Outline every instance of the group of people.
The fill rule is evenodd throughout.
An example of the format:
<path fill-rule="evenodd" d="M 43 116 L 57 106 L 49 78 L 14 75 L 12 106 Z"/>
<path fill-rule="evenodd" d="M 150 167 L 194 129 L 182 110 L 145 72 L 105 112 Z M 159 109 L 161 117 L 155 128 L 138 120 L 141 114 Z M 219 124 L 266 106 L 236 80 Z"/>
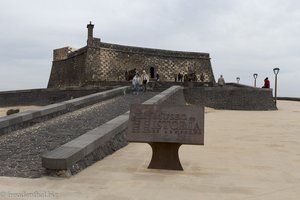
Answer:
<path fill-rule="evenodd" d="M 138 72 L 136 72 L 136 73 L 132 80 L 133 90 L 137 94 L 141 91 L 145 92 L 147 88 L 147 84 L 149 81 L 149 77 L 144 69 L 142 73 L 140 76 Z"/>
<path fill-rule="evenodd" d="M 186 72 L 182 71 L 183 72 L 179 72 L 179 73 L 174 75 L 175 80 L 173 81 L 178 82 L 184 82 L 189 81 L 188 78 L 189 80 L 188 74 Z"/>
<path fill-rule="evenodd" d="M 184 81 L 184 77 L 185 73 L 184 72 L 182 73 L 179 72 L 177 76 L 175 76 L 175 82 L 178 81 L 179 82 L 183 82 Z"/>
<path fill-rule="evenodd" d="M 133 90 L 135 92 L 138 94 L 139 91 L 141 91 L 145 92 L 147 89 L 147 84 L 149 81 L 149 77 L 145 70 L 144 69 L 141 75 L 137 72 L 136 73 L 132 80 Z M 222 87 L 226 85 L 223 75 L 220 75 L 220 76 L 217 83 L 218 85 L 218 86 Z M 267 76 L 264 80 L 264 86 L 261 88 L 270 88 L 270 82 L 268 79 L 268 77 Z M 179 73 L 177 77 L 175 77 L 175 81 L 179 81 L 179 82 L 183 81 L 184 75 L 180 73 Z M 159 76 L 160 75 L 156 74 L 156 81 L 159 81 Z"/>
<path fill-rule="evenodd" d="M 224 77 L 223 79 L 223 75 L 220 75 L 220 76 L 217 83 L 218 83 L 218 86 L 222 87 L 226 85 L 225 82 Z M 264 80 L 264 84 L 262 88 L 270 88 L 270 81 L 269 81 L 267 76 Z"/>

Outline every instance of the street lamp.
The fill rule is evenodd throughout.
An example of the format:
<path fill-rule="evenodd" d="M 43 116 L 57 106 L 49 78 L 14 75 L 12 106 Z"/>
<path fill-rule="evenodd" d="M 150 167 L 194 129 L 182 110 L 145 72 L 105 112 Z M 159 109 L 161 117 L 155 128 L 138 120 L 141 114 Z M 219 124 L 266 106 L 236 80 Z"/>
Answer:
<path fill-rule="evenodd" d="M 240 78 L 241 77 L 237 77 L 236 79 L 238 84 L 239 84 Z"/>
<path fill-rule="evenodd" d="M 258 74 L 256 73 L 253 74 L 254 80 L 254 87 L 256 87 L 256 81 Z"/>
<path fill-rule="evenodd" d="M 274 97 L 275 95 L 274 100 L 276 106 L 277 100 L 277 76 L 279 72 L 280 69 L 278 68 L 274 68 L 273 71 L 275 75 L 275 93 Z"/>

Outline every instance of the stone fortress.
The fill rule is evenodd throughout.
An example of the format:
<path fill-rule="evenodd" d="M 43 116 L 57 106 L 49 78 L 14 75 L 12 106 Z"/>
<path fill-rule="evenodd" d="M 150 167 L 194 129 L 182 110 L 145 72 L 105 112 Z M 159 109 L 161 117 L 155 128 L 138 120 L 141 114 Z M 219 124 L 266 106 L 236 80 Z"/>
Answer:
<path fill-rule="evenodd" d="M 164 50 L 126 46 L 101 42 L 101 38 L 94 38 L 93 33 L 94 26 L 91 22 L 87 25 L 88 33 L 87 44 L 86 46 L 76 50 L 70 47 L 66 47 L 54 50 L 53 55 L 53 61 L 51 73 L 48 85 L 48 88 L 59 88 L 90 85 L 96 82 L 109 81 L 125 81 L 125 73 L 135 70 L 141 73 L 144 69 L 152 80 L 158 72 L 161 81 L 168 82 L 174 81 L 174 77 L 180 72 L 190 73 L 194 73 L 198 82 L 205 82 L 213 85 L 215 81 L 211 65 L 209 53 L 202 53 Z"/>
<path fill-rule="evenodd" d="M 217 87 L 210 60 L 210 55 L 206 53 L 175 51 L 156 49 L 126 46 L 101 42 L 100 38 L 94 38 L 93 33 L 94 25 L 90 22 L 87 26 L 88 31 L 87 44 L 86 46 L 76 50 L 70 47 L 66 47 L 54 50 L 53 55 L 53 62 L 50 76 L 48 84 L 48 89 L 65 89 L 78 87 L 83 89 L 109 86 L 132 85 L 128 74 L 130 74 L 132 78 L 136 71 L 140 73 L 145 70 L 151 79 L 148 85 L 154 91 L 162 91 L 173 85 L 179 85 L 184 87 L 184 96 L 187 102 L 191 104 L 199 104 L 218 109 L 249 110 L 277 110 L 276 105 L 273 103 L 272 90 L 259 88 L 233 83 L 226 83 L 226 87 Z M 179 72 L 187 75 L 186 80 L 190 80 L 187 82 L 176 82 L 175 79 Z M 160 75 L 158 85 L 155 80 L 156 73 Z"/>

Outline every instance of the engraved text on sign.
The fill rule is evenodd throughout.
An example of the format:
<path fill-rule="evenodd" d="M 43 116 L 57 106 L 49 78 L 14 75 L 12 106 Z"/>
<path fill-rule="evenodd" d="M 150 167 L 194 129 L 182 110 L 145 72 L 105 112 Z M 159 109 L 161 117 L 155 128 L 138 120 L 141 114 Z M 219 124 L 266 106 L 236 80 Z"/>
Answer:
<path fill-rule="evenodd" d="M 189 106 L 183 105 L 146 105 L 136 104 L 131 106 L 130 113 L 129 123 L 128 127 L 127 136 L 128 141 L 135 142 L 165 142 L 170 143 L 193 144 L 204 145 L 204 109 L 202 106 L 194 105 Z"/>

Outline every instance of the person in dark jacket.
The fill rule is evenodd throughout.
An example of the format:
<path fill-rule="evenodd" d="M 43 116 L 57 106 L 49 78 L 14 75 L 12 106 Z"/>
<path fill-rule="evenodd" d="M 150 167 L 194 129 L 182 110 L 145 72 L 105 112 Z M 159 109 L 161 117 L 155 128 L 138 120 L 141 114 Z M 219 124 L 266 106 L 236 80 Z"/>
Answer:
<path fill-rule="evenodd" d="M 264 86 L 261 88 L 270 88 L 270 81 L 269 81 L 267 76 L 264 80 Z"/>

